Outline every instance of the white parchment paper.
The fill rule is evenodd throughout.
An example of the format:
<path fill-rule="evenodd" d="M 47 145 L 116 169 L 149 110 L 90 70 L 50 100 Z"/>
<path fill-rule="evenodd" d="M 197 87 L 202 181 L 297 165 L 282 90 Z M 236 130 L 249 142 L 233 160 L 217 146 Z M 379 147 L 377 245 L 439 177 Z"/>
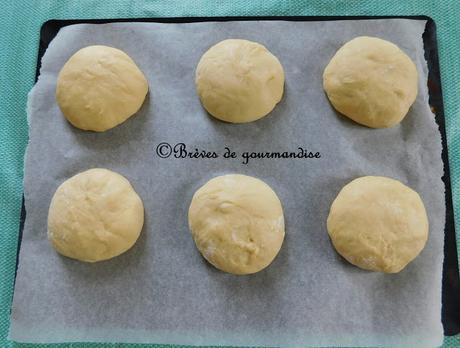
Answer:
<path fill-rule="evenodd" d="M 443 333 L 440 319 L 444 224 L 445 208 L 440 133 L 428 106 L 427 73 L 422 41 L 425 21 L 388 20 L 302 22 L 277 21 L 174 24 L 131 23 L 70 26 L 62 29 L 46 51 L 39 80 L 29 97 L 30 142 L 27 150 L 25 168 L 25 201 L 27 213 L 13 303 L 10 336 L 12 340 L 28 342 L 103 341 L 173 343 L 177 344 L 303 347 L 310 346 L 357 346 L 434 347 L 441 344 Z M 271 266 L 254 276 L 235 276 L 218 271 L 205 262 L 196 249 L 188 229 L 187 210 L 194 191 L 210 178 L 225 173 L 243 173 L 263 179 L 277 192 L 283 204 L 286 223 L 286 238 L 280 253 Z M 399 274 L 389 275 L 364 271 L 349 264 L 336 254 L 327 235 L 326 220 L 331 203 L 344 184 L 362 175 L 381 175 L 396 178 L 419 192 L 426 206 L 430 222 L 430 235 L 426 247 L 417 259 Z M 141 238 L 130 251 L 112 260 L 94 264 L 81 263 L 58 255 L 46 240 L 47 213 L 51 197 L 60 183 L 77 173 L 93 167 L 102 167 L 117 171 L 129 179 L 144 202 L 146 219 Z M 395 42 L 416 62 L 420 76 L 418 98 L 404 121 L 394 128 L 377 130 L 365 128 L 338 115 L 329 104 L 322 87 L 322 71 L 337 49 L 348 40 L 361 35 L 377 36 Z M 64 120 L 55 101 L 56 77 L 63 64 L 78 49 L 95 43 L 121 48 L 131 56 L 148 78 L 150 92 L 140 112 L 123 124 L 105 133 L 79 131 Z M 201 56 L 212 44 L 227 38 L 244 38 L 262 43 L 280 59 L 286 74 L 285 96 L 270 115 L 256 122 L 239 125 L 226 124 L 209 117 L 201 106 L 194 87 L 194 71 Z M 225 146 L 238 154 L 248 151 L 296 151 L 298 147 L 322 154 L 320 159 L 258 159 L 243 165 L 241 158 L 194 159 L 160 158 L 155 151 L 160 142 L 185 143 L 187 148 L 224 153 Z"/>

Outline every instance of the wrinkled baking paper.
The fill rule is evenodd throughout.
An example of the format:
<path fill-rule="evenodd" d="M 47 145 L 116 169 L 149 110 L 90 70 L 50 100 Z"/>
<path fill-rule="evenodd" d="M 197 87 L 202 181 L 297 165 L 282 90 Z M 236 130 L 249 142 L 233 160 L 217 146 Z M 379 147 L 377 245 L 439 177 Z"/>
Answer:
<path fill-rule="evenodd" d="M 44 54 L 39 81 L 29 95 L 30 140 L 25 161 L 25 201 L 27 213 L 13 303 L 10 338 L 22 342 L 67 342 L 74 341 L 143 342 L 208 345 L 277 346 L 286 347 L 343 346 L 433 347 L 441 345 L 443 334 L 441 319 L 441 283 L 445 208 L 440 133 L 428 106 L 427 71 L 422 42 L 425 20 L 388 19 L 308 22 L 268 21 L 173 24 L 134 23 L 72 25 L 61 30 Z M 345 262 L 333 249 L 326 230 L 326 220 L 331 203 L 344 184 L 363 175 L 381 175 L 396 178 L 419 192 L 426 206 L 430 222 L 430 238 L 421 255 L 401 273 L 392 275 L 364 271 Z M 205 262 L 196 249 L 188 229 L 187 212 L 193 193 L 210 178 L 227 173 L 248 174 L 264 180 L 276 191 L 283 204 L 286 223 L 286 239 L 276 260 L 262 272 L 248 276 L 235 276 L 218 271 Z M 51 197 L 60 183 L 77 173 L 93 167 L 104 167 L 120 173 L 128 178 L 144 201 L 146 220 L 141 237 L 130 251 L 112 260 L 93 264 L 79 262 L 58 255 L 47 241 L 47 213 Z M 418 98 L 401 124 L 390 129 L 368 129 L 335 113 L 322 89 L 322 73 L 329 60 L 342 44 L 359 35 L 376 36 L 397 43 L 415 62 L 420 73 Z M 55 100 L 56 76 L 66 60 L 80 48 L 96 43 L 121 48 L 134 59 L 149 81 L 150 92 L 140 112 L 118 127 L 104 133 L 87 132 L 74 128 L 63 118 Z M 275 110 L 259 121 L 240 125 L 227 124 L 209 117 L 200 104 L 194 85 L 195 68 L 202 54 L 212 45 L 226 38 L 242 38 L 260 42 L 280 59 L 286 73 L 285 95 Z M 216 152 L 219 158 L 159 158 L 158 144 L 165 142 L 172 147 L 183 142 L 188 150 Z M 314 159 L 251 159 L 244 165 L 243 152 L 297 152 L 299 147 L 322 156 Z M 223 158 L 227 146 L 238 158 Z"/>

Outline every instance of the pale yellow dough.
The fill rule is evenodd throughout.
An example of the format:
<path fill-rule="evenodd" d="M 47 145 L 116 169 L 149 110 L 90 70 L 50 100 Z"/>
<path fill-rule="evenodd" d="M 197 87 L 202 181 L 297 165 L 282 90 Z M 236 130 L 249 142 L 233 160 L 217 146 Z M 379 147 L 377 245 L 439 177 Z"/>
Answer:
<path fill-rule="evenodd" d="M 244 123 L 254 121 L 263 117 L 269 113 L 282 98 L 284 87 L 284 70 L 278 59 L 259 43 L 238 39 L 229 39 L 220 42 L 210 48 L 201 58 L 196 70 L 196 84 L 197 92 L 205 109 L 213 116 L 224 121 L 234 123 Z"/>
<path fill-rule="evenodd" d="M 274 260 L 280 249 L 285 235 L 284 226 L 284 217 L 281 203 L 274 191 L 262 181 L 253 177 L 233 174 L 216 177 L 209 181 L 194 194 L 188 213 L 189 224 L 192 235 L 197 247 L 206 260 L 220 270 L 239 275 L 255 273 L 265 268 Z"/>
<path fill-rule="evenodd" d="M 106 46 L 89 46 L 79 50 L 65 63 L 58 76 L 56 91 L 57 102 L 62 112 L 69 122 L 77 128 L 101 132 L 113 128 L 126 120 L 140 109 L 148 91 L 148 83 L 142 72 L 128 55 L 121 50 Z"/>
<path fill-rule="evenodd" d="M 110 259 L 126 251 L 132 247 L 140 235 L 144 220 L 144 214 L 143 203 L 127 179 L 117 173 L 104 169 L 97 168 L 80 173 L 67 180 L 59 186 L 53 197 L 49 208 L 48 221 L 48 239 L 56 250 L 64 256 L 88 262 L 94 262 Z"/>
<path fill-rule="evenodd" d="M 325 69 L 323 76 L 323 85 L 329 99 L 336 110 L 358 123 L 373 128 L 382 128 L 391 127 L 401 122 L 416 99 L 418 88 L 418 73 L 415 65 L 409 57 L 393 43 L 378 38 L 362 36 L 348 42 L 339 49 Z"/>
<path fill-rule="evenodd" d="M 356 179 L 344 186 L 332 204 L 327 222 L 327 228 L 333 244 L 338 253 L 351 263 L 366 270 L 394 273 L 399 272 L 421 252 L 427 242 L 429 226 L 428 220 L 424 205 L 418 193 L 396 180 L 385 177 L 367 176 Z"/>

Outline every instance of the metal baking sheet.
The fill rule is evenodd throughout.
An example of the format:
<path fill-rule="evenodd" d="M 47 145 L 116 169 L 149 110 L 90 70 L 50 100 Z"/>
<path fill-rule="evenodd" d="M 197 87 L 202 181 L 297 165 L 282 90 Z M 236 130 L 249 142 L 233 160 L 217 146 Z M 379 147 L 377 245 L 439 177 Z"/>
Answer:
<path fill-rule="evenodd" d="M 273 165 L 277 166 L 281 165 L 279 164 L 281 163 L 269 162 L 266 164 L 259 162 L 252 162 L 249 166 L 249 164 L 244 167 L 245 165 L 241 163 L 234 163 L 232 164 L 227 161 L 224 166 L 225 167 L 226 165 L 228 169 L 233 169 L 233 171 L 244 172 L 260 177 L 262 176 L 260 175 L 264 173 L 266 174 L 261 177 L 267 180 L 265 181 L 271 182 L 276 191 L 277 186 L 280 185 L 280 181 L 282 181 L 280 176 L 278 172 L 278 178 L 276 175 L 273 171 Z M 238 134 L 231 134 L 232 130 L 229 125 L 222 125 L 218 122 L 208 118 L 207 119 L 203 118 L 206 120 L 206 124 L 201 126 L 205 126 L 205 130 L 209 132 L 208 126 L 212 127 L 211 128 L 211 131 L 215 130 L 219 131 L 219 127 L 224 134 L 223 137 L 227 139 L 231 145 L 232 141 L 231 137 L 236 136 L 238 140 L 238 145 L 235 146 L 238 146 L 241 142 L 245 143 L 243 142 L 248 138 L 244 138 L 244 137 L 248 137 L 251 133 L 252 132 L 259 132 L 255 134 L 261 134 L 263 138 L 262 130 L 263 132 L 262 127 L 268 127 L 266 126 L 262 126 L 260 125 L 264 122 L 263 121 L 258 122 L 254 123 L 254 127 L 250 127 L 248 128 L 253 128 L 246 131 L 242 130 L 242 127 L 238 128 L 238 126 L 234 126 L 233 125 L 234 129 L 238 129 Z M 210 173 L 215 173 L 219 174 L 220 170 L 216 170 L 216 163 L 219 168 L 224 164 L 222 163 L 214 162 L 214 164 L 210 163 L 205 163 L 206 170 L 204 170 L 200 174 L 200 171 L 205 168 L 199 168 L 198 170 L 198 174 L 195 180 L 196 181 L 189 184 L 193 186 L 194 187 L 190 188 L 190 189 L 188 193 L 190 194 L 194 193 L 192 192 L 197 186 L 198 182 L 205 180 L 209 178 Z M 193 108 L 190 112 L 192 115 L 185 116 L 186 122 L 190 121 L 191 122 L 186 124 L 190 125 L 192 124 L 196 121 L 196 117 L 201 117 L 206 117 L 205 113 L 201 110 L 198 114 L 200 116 L 196 116 L 198 115 Z M 371 34 L 370 32 L 374 31 L 374 34 L 375 35 L 379 35 L 375 31 L 378 30 L 382 29 L 383 25 L 378 24 L 374 21 L 373 20 L 372 25 L 371 25 L 366 28 L 365 27 L 366 31 L 367 34 Z M 188 333 L 189 341 L 187 341 L 186 335 L 181 335 L 177 338 L 180 340 L 179 343 L 181 342 L 190 343 L 197 343 L 197 337 L 193 338 L 192 337 L 196 334 L 192 333 Z M 249 344 L 253 343 L 257 344 L 257 339 L 254 343 L 252 340 L 257 336 L 257 333 L 253 333 L 251 334 L 241 335 L 239 336 L 244 337 L 247 339 L 239 343 L 240 344 Z M 280 52 L 279 52 L 275 49 L 273 49 L 274 44 L 267 44 L 264 40 L 263 38 L 259 37 L 258 38 L 254 37 L 252 39 L 265 43 L 272 51 L 273 52 L 279 56 L 277 57 L 282 57 L 284 53 Z M 343 120 L 339 118 L 340 124 L 345 127 L 352 132 L 354 128 L 355 129 L 359 129 L 359 126 L 353 125 L 349 122 L 345 120 Z M 272 119 L 276 117 L 281 117 L 282 112 L 286 113 L 285 109 L 284 111 L 276 111 L 274 112 L 279 114 L 277 116 L 271 116 L 267 117 L 267 121 L 265 121 L 266 124 L 272 125 L 271 127 L 274 129 L 273 122 L 277 122 L 276 121 Z M 223 336 L 221 337 L 217 337 L 214 339 L 222 339 L 227 340 L 227 341 L 221 343 L 226 344 L 234 342 L 232 340 L 228 341 L 230 339 L 231 333 L 229 335 L 221 335 L 218 332 L 217 336 Z M 255 36 L 259 35 L 258 30 L 254 29 L 254 26 L 251 31 L 251 27 L 249 24 L 249 29 L 245 27 L 245 33 L 249 31 L 250 35 Z M 219 32 L 219 28 L 223 28 L 221 24 L 218 29 L 214 31 L 217 32 L 217 36 L 222 35 L 224 35 L 228 33 L 228 28 L 226 29 L 221 29 L 219 34 Z M 289 87 L 292 86 L 296 86 L 291 84 L 288 80 L 287 82 L 287 95 L 284 99 L 289 98 L 289 93 L 295 93 L 295 89 L 291 91 L 290 91 Z M 299 166 L 306 165 L 308 169 L 311 169 L 313 173 L 315 169 L 311 168 L 310 167 L 317 165 L 316 163 L 306 162 L 304 163 L 306 164 L 299 164 L 301 165 Z M 214 139 L 214 141 L 208 141 L 209 146 L 212 147 L 218 147 L 217 144 L 219 144 L 219 139 Z M 211 344 L 215 342 L 213 341 L 209 341 L 211 342 L 206 341 L 206 337 L 207 337 L 211 338 L 212 334 L 207 334 L 209 335 L 204 335 L 203 342 L 201 343 L 207 344 Z M 258 143 L 256 144 L 252 143 L 249 143 L 250 147 L 246 146 L 246 149 L 250 150 L 254 147 L 258 147 L 256 146 L 261 144 Z M 285 62 L 283 65 L 285 65 L 285 69 L 290 68 L 295 68 L 295 62 L 292 62 L 292 64 L 288 63 L 288 67 L 287 67 Z M 198 49 L 204 50 L 207 43 L 208 45 L 209 47 L 209 41 L 208 43 L 204 42 L 202 43 Z M 110 334 L 108 337 L 106 335 L 104 338 L 98 339 L 97 338 L 94 340 L 110 340 L 110 337 L 115 337 Z M 345 183 L 339 179 L 337 178 L 340 176 L 336 175 L 338 176 L 334 179 L 337 179 L 336 183 L 337 187 L 339 183 L 341 184 Z M 323 151 L 323 156 L 326 155 L 331 155 L 332 151 L 328 150 L 327 151 Z M 173 165 L 180 166 L 185 164 L 182 160 L 182 162 L 178 161 Z M 321 61 L 321 57 L 317 57 L 313 59 L 312 60 L 312 64 L 314 60 L 314 62 Z M 356 338 L 353 334 L 353 330 L 350 330 L 351 335 L 349 339 L 352 340 Z M 158 162 L 159 165 L 161 163 L 162 167 L 165 167 L 165 163 L 175 163 L 173 162 Z M 152 93 L 152 88 L 153 88 L 157 87 L 153 84 L 154 78 L 151 82 L 151 95 Z M 320 70 L 325 67 L 321 66 L 318 65 L 316 70 L 320 71 Z M 268 33 L 266 34 L 273 34 L 270 30 L 270 28 L 264 31 Z M 311 142 L 311 144 L 321 144 L 320 140 L 315 142 Z M 283 342 L 289 342 L 289 337 L 285 337 Z M 341 341 L 341 342 L 345 342 L 346 345 L 346 338 L 342 336 Z M 91 136 L 88 136 L 92 139 L 91 141 L 92 143 L 95 139 L 97 141 L 92 134 Z M 272 343 L 266 343 L 272 345 L 274 341 L 275 342 L 277 342 L 272 339 L 267 341 L 268 342 L 272 342 Z M 312 126 L 310 126 L 306 124 L 304 125 L 304 129 L 307 129 Z M 422 58 L 423 56 L 423 50 L 419 51 L 415 54 L 422 54 Z M 150 117 L 149 112 L 147 109 L 145 118 L 146 117 Z M 272 38 L 270 42 L 276 42 L 276 37 Z M 296 165 L 293 165 L 292 167 L 296 169 L 300 169 L 302 170 L 302 168 L 298 167 L 296 168 Z M 397 33 L 398 26 L 396 24 L 396 28 L 393 32 Z M 79 131 L 71 129 L 70 130 L 70 131 L 79 133 Z M 345 30 L 345 32 L 349 35 L 353 34 L 352 33 Z M 131 56 L 135 57 L 136 55 L 133 53 L 129 52 Z M 346 268 L 347 270 L 349 266 L 345 265 L 341 265 L 341 266 Z M 202 163 L 200 163 L 198 160 L 197 165 L 198 163 L 200 167 L 202 167 Z M 283 105 L 281 105 L 276 109 L 282 109 Z M 398 177 L 399 179 L 404 181 L 404 177 Z M 289 196 L 286 191 L 286 195 L 285 196 L 287 200 Z M 184 232 L 186 237 L 190 237 L 186 235 L 187 230 L 181 232 Z M 211 270 L 207 270 L 212 273 L 213 275 L 215 271 Z M 365 25 L 365 21 L 360 21 L 360 23 Z M 282 100 L 284 101 L 280 104 L 287 103 L 287 101 L 286 100 Z M 426 104 L 427 100 L 422 100 L 422 102 L 425 102 L 425 106 L 427 106 Z M 353 164 L 353 161 L 350 157 L 350 164 Z M 412 58 L 415 58 L 420 59 L 420 56 L 416 56 Z M 312 344 L 317 344 L 314 342 L 320 342 L 318 341 L 314 341 L 313 339 Z M 241 132 L 246 133 L 238 137 L 238 135 L 242 133 Z M 321 162 L 317 162 L 319 163 L 318 168 L 321 167 Z M 205 176 L 203 176 L 203 172 L 205 172 L 208 174 Z M 140 174 L 139 175 L 135 175 L 139 178 L 143 175 Z M 449 211 L 449 204 L 447 204 L 447 211 Z M 247 33 L 245 37 L 251 39 L 251 37 L 250 36 L 249 38 Z M 217 41 L 217 38 L 208 38 Z M 332 193 L 336 194 L 337 193 L 332 191 L 335 191 L 331 189 L 331 193 Z M 193 65 L 191 64 L 188 68 L 193 71 L 193 67 L 192 69 L 189 68 Z M 417 62 L 423 65 L 424 63 L 420 61 Z M 284 61 L 286 61 L 290 58 L 286 57 Z M 360 133 L 370 132 L 369 131 L 368 129 L 367 131 L 361 132 Z M 346 26 L 350 26 L 350 21 L 349 23 L 348 22 Z M 193 87 L 193 83 L 192 86 L 192 93 L 194 93 Z M 271 134 L 266 134 L 272 136 L 273 136 L 273 133 L 269 133 Z M 119 142 L 120 147 L 123 140 Z M 446 196 L 449 196 L 450 192 L 450 190 L 448 190 L 448 195 Z M 140 67 L 145 71 L 146 70 L 144 67 Z M 222 133 L 221 135 L 220 133 L 219 138 L 222 138 Z M 375 163 L 371 164 L 372 169 L 373 167 Z M 404 37 L 399 40 L 404 41 Z M 153 101 L 158 100 L 157 98 L 154 98 Z M 440 110 L 437 110 L 436 114 L 438 117 L 438 111 Z M 112 134 L 111 138 L 115 138 L 114 134 L 113 136 Z M 116 165 L 114 168 L 112 165 L 112 169 L 116 169 Z M 130 172 L 128 171 L 130 170 L 126 169 L 126 173 Z M 150 151 L 153 156 L 153 154 L 153 150 L 151 149 L 152 151 Z M 394 39 L 392 41 L 396 42 L 398 41 Z M 195 107 L 196 105 L 196 101 L 193 105 Z M 178 124 L 178 128 L 180 129 L 180 124 Z M 270 139 L 271 143 L 273 142 L 273 139 Z M 387 175 L 390 175 L 390 172 L 387 172 Z M 289 233 L 289 225 L 288 228 L 287 233 Z M 171 323 L 175 324 L 173 319 Z M 94 38 L 92 35 L 91 39 L 94 40 Z M 275 24 L 275 22 L 271 22 L 271 24 Z M 116 41 L 111 45 L 115 45 Z M 192 57 L 192 58 L 196 60 L 196 57 Z M 294 71 L 290 72 L 294 75 Z M 302 137 L 298 137 L 298 139 L 302 139 Z M 193 144 L 195 144 L 195 145 L 200 143 L 198 142 Z M 290 162 L 288 166 L 292 166 Z M 273 25 L 268 26 L 273 28 Z M 141 117 L 141 114 L 136 117 Z M 316 146 L 312 145 L 313 149 Z M 237 280 L 238 284 L 241 281 Z M 209 23 L 214 25 L 216 24 L 214 23 Z M 428 61 L 428 65 L 430 65 L 429 60 Z M 191 97 L 190 94 L 186 96 Z M 365 174 L 371 174 L 369 173 L 362 173 Z M 257 25 L 257 28 L 259 28 L 259 25 Z M 355 26 L 359 28 L 359 25 Z M 299 56 L 301 55 L 297 55 L 297 59 Z M 283 59 L 281 59 L 282 63 L 283 63 Z M 314 114 L 312 117 L 316 117 Z M 287 146 L 290 143 L 286 143 Z M 167 161 L 164 158 L 163 161 Z M 377 167 L 373 169 L 377 170 Z M 380 172 L 380 174 L 385 174 L 381 172 Z M 193 249 L 193 247 L 191 251 L 195 251 Z M 338 260 L 334 260 L 335 263 Z M 285 107 L 288 108 L 287 104 Z M 135 335 L 139 336 L 138 333 Z M 230 28 L 231 26 L 231 21 L 230 23 Z M 327 44 L 327 42 L 329 41 L 325 40 Z M 426 44 L 425 46 L 425 51 L 426 49 Z M 195 98 L 196 100 L 196 96 L 193 96 Z M 188 162 L 187 166 L 190 164 Z M 229 288 L 232 289 L 233 286 Z M 425 78 L 426 81 L 426 75 L 424 78 Z M 328 126 L 326 125 L 321 125 L 324 126 Z M 253 21 L 253 25 L 255 24 Z M 404 49 L 404 45 L 403 43 L 403 47 Z M 410 50 L 410 46 L 409 44 L 409 48 Z M 399 131 L 403 131 L 405 130 L 401 130 Z M 130 138 L 130 142 L 132 141 Z M 188 144 L 190 145 L 190 141 Z M 245 151 L 241 151 L 239 152 L 243 152 Z M 297 162 L 295 163 L 299 163 L 301 162 Z M 349 169 L 351 170 L 351 166 Z M 379 173 L 375 173 L 373 174 L 377 174 Z M 127 176 L 129 177 L 129 173 Z M 394 175 L 392 176 L 396 176 L 398 175 Z M 134 182 L 134 186 L 136 186 L 135 184 Z M 281 190 L 284 188 L 280 188 Z M 286 210 L 286 206 L 285 204 L 285 208 Z M 157 335 L 157 337 L 161 337 L 159 336 Z M 260 341 L 260 337 L 258 340 Z M 325 342 L 329 342 L 331 341 L 327 341 Z M 216 342 L 217 344 L 220 342 Z M 311 57 L 311 54 L 310 56 L 307 57 Z M 324 96 L 321 97 L 325 98 Z M 120 128 L 123 127 L 122 125 Z M 116 137 L 119 139 L 121 138 Z M 330 184 L 333 186 L 335 185 Z M 128 340 L 130 341 L 129 337 Z M 285 25 L 285 23 L 282 24 Z M 201 46 L 202 44 L 203 48 Z M 427 51 L 424 52 L 427 53 Z M 85 135 L 82 136 L 85 137 Z M 114 165 L 114 163 L 111 164 Z M 283 203 L 285 203 L 284 200 Z M 299 337 L 298 334 L 297 337 Z M 185 341 L 182 340 L 185 339 Z M 400 23 L 402 22 L 397 22 Z M 301 23 L 296 23 L 299 24 Z M 354 26 L 356 25 L 351 25 Z M 420 40 L 421 42 L 421 37 Z M 337 48 L 336 46 L 335 49 Z M 157 88 L 159 87 L 158 85 Z M 152 99 L 152 94 L 151 97 Z M 441 101 L 442 103 L 442 98 Z M 414 109 L 416 108 L 415 106 Z M 414 113 L 413 111 L 412 114 Z M 297 119 L 296 122 L 298 121 Z M 188 131 L 187 134 L 189 133 Z M 117 134 L 120 135 L 122 134 Z M 315 145 L 318 146 L 320 145 Z M 324 162 L 323 165 L 325 164 Z M 63 178 L 58 178 L 61 179 Z M 77 268 L 79 267 L 78 265 Z M 318 321 L 318 316 L 317 319 Z"/>

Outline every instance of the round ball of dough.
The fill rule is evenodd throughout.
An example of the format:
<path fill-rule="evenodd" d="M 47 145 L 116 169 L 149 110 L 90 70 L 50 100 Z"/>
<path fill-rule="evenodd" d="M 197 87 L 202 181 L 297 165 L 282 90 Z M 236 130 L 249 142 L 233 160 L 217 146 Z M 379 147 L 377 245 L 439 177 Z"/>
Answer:
<path fill-rule="evenodd" d="M 121 50 L 110 47 L 97 45 L 85 47 L 76 52 L 65 64 L 58 75 L 56 93 L 57 102 L 64 115 L 71 124 L 80 129 L 101 132 L 113 128 L 126 120 L 140 109 L 148 91 L 148 83 L 143 74 L 131 58 Z"/>
<path fill-rule="evenodd" d="M 399 272 L 421 252 L 427 242 L 429 225 L 424 205 L 419 195 L 413 190 L 396 180 L 384 177 L 366 176 L 354 180 L 343 187 L 331 207 L 327 222 L 327 228 L 333 244 L 338 253 L 351 263 L 366 270 L 394 273 Z"/>
<path fill-rule="evenodd" d="M 329 99 L 336 110 L 358 123 L 373 128 L 382 128 L 391 127 L 401 122 L 416 99 L 418 87 L 418 75 L 415 65 L 410 58 L 393 43 L 375 37 L 357 37 L 344 45 L 339 49 L 325 69 L 323 76 L 323 85 Z"/>
<path fill-rule="evenodd" d="M 191 232 L 197 247 L 206 260 L 220 270 L 239 275 L 255 273 L 267 267 L 274 259 L 280 250 L 284 237 L 284 218 L 281 203 L 274 191 L 261 180 L 246 175 L 225 175 L 211 179 L 195 193 L 189 208 L 188 218 Z"/>
<path fill-rule="evenodd" d="M 130 249 L 139 237 L 144 221 L 144 214 L 143 203 L 127 179 L 117 173 L 104 169 L 92 169 L 73 176 L 58 187 L 51 201 L 48 217 L 48 238 L 55 249 L 64 256 L 88 262 L 93 262 L 110 259 Z"/>
<path fill-rule="evenodd" d="M 284 86 L 284 72 L 279 60 L 262 45 L 258 43 L 239 39 L 228 39 L 220 42 L 210 48 L 201 58 L 196 70 L 196 86 L 198 94 L 205 109 L 213 116 L 224 121 L 234 123 L 244 123 L 254 121 L 263 117 L 269 113 L 282 98 Z"/>

